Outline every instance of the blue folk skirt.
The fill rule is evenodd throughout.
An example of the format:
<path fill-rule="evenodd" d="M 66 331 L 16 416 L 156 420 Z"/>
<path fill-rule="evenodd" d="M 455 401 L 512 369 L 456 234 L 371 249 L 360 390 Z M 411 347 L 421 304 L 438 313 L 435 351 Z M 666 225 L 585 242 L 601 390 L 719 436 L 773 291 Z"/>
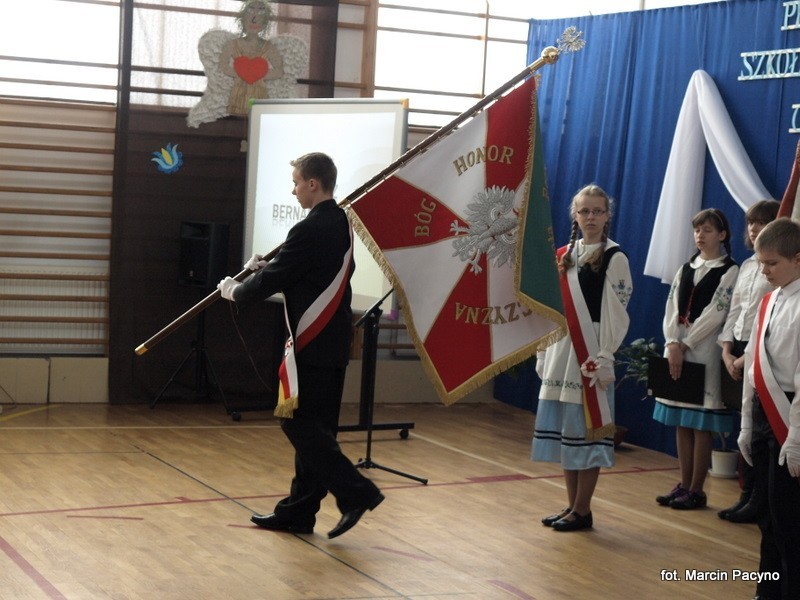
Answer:
<path fill-rule="evenodd" d="M 736 431 L 736 423 L 733 411 L 726 409 L 708 409 L 701 406 L 691 407 L 684 407 L 672 406 L 656 401 L 653 413 L 654 420 L 669 426 L 680 426 L 698 430 L 725 433 Z"/>
<path fill-rule="evenodd" d="M 586 426 L 583 405 L 561 401 L 540 399 L 535 421 L 531 455 L 531 460 L 560 463 L 564 470 L 581 470 L 597 467 L 612 467 L 614 463 L 614 446 L 612 436 L 595 441 L 586 441 Z M 609 386 L 608 394 L 612 417 L 614 413 L 613 389 Z"/>

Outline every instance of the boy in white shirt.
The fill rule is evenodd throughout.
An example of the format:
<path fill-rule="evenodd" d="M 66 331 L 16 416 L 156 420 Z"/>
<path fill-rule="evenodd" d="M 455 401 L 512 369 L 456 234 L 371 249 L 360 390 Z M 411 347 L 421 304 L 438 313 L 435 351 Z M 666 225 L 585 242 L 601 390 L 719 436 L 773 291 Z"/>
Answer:
<path fill-rule="evenodd" d="M 755 242 L 755 251 L 765 277 L 777 288 L 762 299 L 745 354 L 745 376 L 739 446 L 745 460 L 754 467 L 755 484 L 769 501 L 758 510 L 757 521 L 762 535 L 759 570 L 764 576 L 757 586 L 757 600 L 800 598 L 800 463 L 800 402 L 796 396 L 800 389 L 800 337 L 797 330 L 800 325 L 800 224 L 782 217 L 764 227 Z"/>

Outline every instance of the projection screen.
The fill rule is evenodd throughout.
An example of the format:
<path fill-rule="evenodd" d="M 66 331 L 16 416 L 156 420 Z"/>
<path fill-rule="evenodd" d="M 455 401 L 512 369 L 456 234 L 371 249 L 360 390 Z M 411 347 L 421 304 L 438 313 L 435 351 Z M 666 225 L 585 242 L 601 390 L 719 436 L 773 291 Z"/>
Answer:
<path fill-rule="evenodd" d="M 259 100 L 252 104 L 249 121 L 244 256 L 248 257 L 255 252 L 265 254 L 282 243 L 291 227 L 306 215 L 292 194 L 292 186 L 290 161 L 308 152 L 324 152 L 333 158 L 338 170 L 338 179 L 334 198 L 339 202 L 405 152 L 407 124 L 407 100 L 350 99 L 323 99 Z M 356 269 L 352 279 L 354 311 L 365 311 L 392 289 L 363 243 L 357 239 L 355 250 Z"/>

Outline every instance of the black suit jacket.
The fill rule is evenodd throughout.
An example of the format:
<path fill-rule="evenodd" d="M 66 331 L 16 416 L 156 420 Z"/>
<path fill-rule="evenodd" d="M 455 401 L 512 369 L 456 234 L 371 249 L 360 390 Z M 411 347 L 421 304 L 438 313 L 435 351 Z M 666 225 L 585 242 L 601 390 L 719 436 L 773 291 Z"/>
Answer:
<path fill-rule="evenodd" d="M 331 283 L 339 271 L 345 254 L 350 246 L 349 225 L 345 212 L 331 199 L 320 203 L 310 210 L 304 219 L 292 227 L 274 259 L 235 289 L 234 296 L 237 306 L 242 306 L 255 301 L 262 301 L 280 291 L 284 294 L 291 329 L 294 336 L 299 320 L 306 310 Z M 348 277 L 348 283 L 340 303 L 326 327 L 296 355 L 297 363 L 318 366 L 342 367 L 348 364 L 352 332 L 351 289 Z M 351 276 L 356 264 L 351 260 L 349 276 Z"/>

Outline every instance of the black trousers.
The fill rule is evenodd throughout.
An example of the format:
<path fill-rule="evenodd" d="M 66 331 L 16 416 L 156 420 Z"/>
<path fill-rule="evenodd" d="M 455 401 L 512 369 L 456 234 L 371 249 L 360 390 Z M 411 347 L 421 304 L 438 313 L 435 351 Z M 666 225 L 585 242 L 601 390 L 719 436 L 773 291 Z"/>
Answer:
<path fill-rule="evenodd" d="M 723 401 L 727 407 L 741 412 L 742 382 L 733 382 L 728 373 L 724 361 L 722 361 L 721 370 L 721 375 L 722 379 L 727 381 L 731 387 L 736 387 L 737 393 L 736 402 L 730 403 L 723 393 Z M 752 467 L 745 461 L 740 459 L 742 479 L 742 487 L 743 493 L 751 495 L 753 490 L 755 478 Z M 748 342 L 734 338 L 732 341 L 732 348 L 731 353 L 736 357 L 741 357 L 744 353 Z M 763 499 L 763 496 L 755 496 L 759 501 Z"/>
<path fill-rule="evenodd" d="M 339 511 L 344 512 L 370 505 L 380 491 L 368 478 L 363 476 L 350 460 L 343 454 L 336 439 L 346 368 L 317 367 L 300 364 L 298 368 L 299 406 L 292 419 L 281 419 L 281 428 L 295 450 L 295 475 L 292 481 L 289 496 L 279 501 L 274 510 L 275 514 L 299 524 L 314 525 L 323 498 L 330 492 L 335 497 Z"/>
<path fill-rule="evenodd" d="M 778 465 L 780 445 L 774 435 L 756 394 L 754 400 L 753 416 L 752 457 L 755 476 L 755 485 L 767 500 L 760 505 L 757 520 L 762 537 L 761 541 L 759 570 L 761 574 L 779 573 L 779 581 L 765 580 L 757 584 L 757 594 L 773 600 L 800 600 L 800 483 L 789 474 L 787 467 Z"/>

